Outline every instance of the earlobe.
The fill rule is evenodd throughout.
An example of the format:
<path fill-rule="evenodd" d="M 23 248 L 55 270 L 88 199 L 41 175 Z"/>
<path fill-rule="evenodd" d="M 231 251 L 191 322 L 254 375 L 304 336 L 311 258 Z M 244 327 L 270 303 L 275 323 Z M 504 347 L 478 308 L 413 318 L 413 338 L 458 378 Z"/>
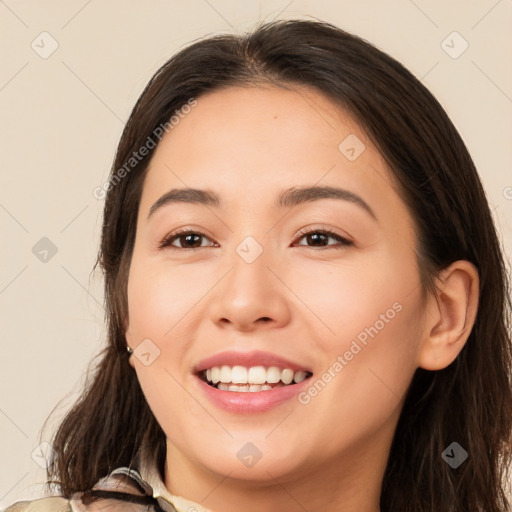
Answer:
<path fill-rule="evenodd" d="M 128 358 L 129 363 L 132 368 L 135 368 L 133 359 L 133 355 L 134 349 L 129 346 L 127 346 Z"/>
<path fill-rule="evenodd" d="M 133 353 L 132 341 L 132 336 L 129 330 L 129 329 L 125 332 L 126 346 L 128 354 L 128 359 L 130 366 L 135 369 Z"/>
<path fill-rule="evenodd" d="M 460 260 L 453 263 L 441 272 L 437 281 L 436 295 L 428 298 L 427 308 L 423 336 L 418 359 L 418 366 L 427 370 L 439 370 L 447 367 L 454 361 L 464 346 L 470 334 L 475 322 L 478 307 L 479 289 L 479 278 L 477 269 L 471 262 Z"/>

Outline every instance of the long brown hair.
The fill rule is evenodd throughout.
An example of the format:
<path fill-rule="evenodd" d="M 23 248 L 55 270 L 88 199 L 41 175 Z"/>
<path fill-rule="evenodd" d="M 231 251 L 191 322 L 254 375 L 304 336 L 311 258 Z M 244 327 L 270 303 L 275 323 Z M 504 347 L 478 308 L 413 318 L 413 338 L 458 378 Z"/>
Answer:
<path fill-rule="evenodd" d="M 177 53 L 154 74 L 135 105 L 121 137 L 106 192 L 101 245 L 97 262 L 104 272 L 108 335 L 107 345 L 82 396 L 61 423 L 53 440 L 54 454 L 48 469 L 49 482 L 57 482 L 63 496 L 90 489 L 97 481 L 118 466 L 138 467 L 142 451 L 151 454 L 160 469 L 165 462 L 165 435 L 152 414 L 128 360 L 124 328 L 127 317 L 127 279 L 134 242 L 139 202 L 148 164 L 160 138 L 155 135 L 182 106 L 208 92 L 235 85 L 251 87 L 272 84 L 282 87 L 306 86 L 314 88 L 350 113 L 359 123 L 387 161 L 401 189 L 401 194 L 414 221 L 419 245 L 418 257 L 424 290 L 431 290 L 437 273 L 457 259 L 469 260 L 478 268 L 480 283 L 479 313 L 467 343 L 452 364 L 439 371 L 416 370 L 399 419 L 383 481 L 381 511 L 441 512 L 470 511 L 501 512 L 510 511 L 506 483 L 511 460 L 512 412 L 512 346 L 510 336 L 510 294 L 502 253 L 485 194 L 472 160 L 458 132 L 439 103 L 425 87 L 397 61 L 360 38 L 322 21 L 289 20 L 263 24 L 247 35 L 220 35 L 199 40 Z M 454 440 L 470 454 L 466 462 L 454 470 L 442 458 L 442 453 Z M 126 161 L 150 140 L 153 148 L 127 171 Z"/>

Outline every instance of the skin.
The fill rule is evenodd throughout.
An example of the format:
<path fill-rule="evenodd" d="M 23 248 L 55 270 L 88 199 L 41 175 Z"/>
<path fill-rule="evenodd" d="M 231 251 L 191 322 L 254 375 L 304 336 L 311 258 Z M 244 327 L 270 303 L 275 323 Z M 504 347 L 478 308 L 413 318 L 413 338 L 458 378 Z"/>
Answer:
<path fill-rule="evenodd" d="M 463 347 L 473 325 L 477 307 L 478 273 L 470 263 L 458 260 L 440 274 L 436 296 L 424 297 L 420 284 L 414 223 L 395 187 L 388 165 L 355 121 L 321 94 L 306 88 L 286 89 L 272 86 L 253 88 L 231 88 L 199 97 L 197 105 L 162 139 L 153 156 L 143 188 L 128 286 L 129 317 L 126 332 L 127 343 L 134 348 L 147 338 L 159 348 L 160 354 L 148 367 L 135 357 L 130 357 L 148 402 L 167 437 L 165 484 L 170 491 L 218 512 L 324 511 L 377 512 L 383 475 L 396 425 L 409 384 L 418 366 L 432 371 L 449 366 Z M 306 405 L 294 398 L 265 413 L 243 414 L 221 410 L 203 396 L 190 369 L 203 358 L 228 349 L 269 351 L 311 367 L 315 381 L 349 349 L 353 340 L 397 302 L 402 308 Z M 337 199 L 324 199 L 282 209 L 272 205 L 281 190 L 310 185 L 342 187 L 360 196 L 374 211 L 377 221 L 357 204 Z M 147 219 L 150 208 L 169 189 L 188 187 L 207 189 L 221 195 L 222 207 L 183 203 L 165 205 Z M 173 240 L 174 247 L 158 248 L 164 238 L 183 226 L 205 235 L 192 250 L 184 238 Z M 366 146 L 356 161 L 349 161 L 337 146 L 352 133 Z M 264 249 L 252 264 L 241 258 L 235 248 L 249 235 Z M 257 446 L 263 456 L 253 467 L 245 467 L 236 454 L 248 441 Z M 342 247 L 336 238 L 312 239 L 297 233 L 329 228 L 353 243 Z"/>

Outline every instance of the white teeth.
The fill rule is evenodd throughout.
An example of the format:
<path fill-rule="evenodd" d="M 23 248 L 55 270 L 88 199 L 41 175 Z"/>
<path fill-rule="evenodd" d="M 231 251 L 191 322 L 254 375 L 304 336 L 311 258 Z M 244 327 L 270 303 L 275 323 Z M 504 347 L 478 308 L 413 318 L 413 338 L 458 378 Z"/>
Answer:
<path fill-rule="evenodd" d="M 292 370 L 288 369 L 284 369 L 281 373 L 281 379 L 285 385 L 290 384 L 293 380 L 294 376 L 294 372 Z"/>
<path fill-rule="evenodd" d="M 307 374 L 303 371 L 299 371 L 294 374 L 294 381 L 295 383 L 299 383 L 305 380 Z"/>
<path fill-rule="evenodd" d="M 262 384 L 266 382 L 267 378 L 267 372 L 263 366 L 257 366 L 255 367 L 251 367 L 248 372 L 248 378 L 247 382 L 253 384 Z"/>
<path fill-rule="evenodd" d="M 267 382 L 270 383 L 278 383 L 281 379 L 281 372 L 279 368 L 277 367 L 270 367 L 267 371 Z"/>
<path fill-rule="evenodd" d="M 224 383 L 228 383 L 231 382 L 231 376 L 232 372 L 231 371 L 231 367 L 225 365 L 220 368 L 220 382 Z"/>
<path fill-rule="evenodd" d="M 241 366 L 233 366 L 223 365 L 219 367 L 217 366 L 205 370 L 203 374 L 207 381 L 215 385 L 222 390 L 249 392 L 254 392 L 268 390 L 273 388 L 268 384 L 287 385 L 294 383 L 300 383 L 308 377 L 308 372 L 301 370 L 295 372 L 288 368 L 281 370 L 279 367 L 273 366 L 266 368 L 263 366 L 256 366 L 248 368 Z"/>
<path fill-rule="evenodd" d="M 211 381 L 212 383 L 217 384 L 220 380 L 220 370 L 218 367 L 215 367 L 211 368 Z M 208 374 L 207 376 L 207 380 L 208 378 Z"/>
<path fill-rule="evenodd" d="M 220 383 L 216 386 L 221 390 L 225 391 L 246 392 L 254 392 L 265 391 L 273 389 L 270 385 L 260 385 L 256 384 L 246 385 L 238 385 L 232 384 Z"/>
<path fill-rule="evenodd" d="M 231 382 L 235 384 L 236 383 L 247 383 L 247 370 L 245 367 L 239 366 L 234 366 L 231 371 Z"/>

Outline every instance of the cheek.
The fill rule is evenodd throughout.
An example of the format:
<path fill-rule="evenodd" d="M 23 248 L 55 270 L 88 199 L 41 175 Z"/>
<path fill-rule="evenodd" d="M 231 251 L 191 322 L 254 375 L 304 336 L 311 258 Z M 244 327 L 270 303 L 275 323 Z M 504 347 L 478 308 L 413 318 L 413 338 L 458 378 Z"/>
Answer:
<path fill-rule="evenodd" d="M 297 281 L 297 293 L 315 315 L 308 315 L 309 338 L 315 340 L 317 356 L 323 370 L 317 390 L 329 389 L 317 404 L 340 403 L 339 414 L 351 410 L 365 418 L 370 408 L 377 417 L 388 414 L 395 407 L 406 391 L 416 368 L 417 351 L 421 337 L 421 321 L 423 307 L 415 262 L 413 258 L 401 259 L 390 252 L 388 256 L 384 253 L 365 262 L 351 265 L 310 265 Z M 364 406 L 357 405 L 363 399 Z M 304 402 L 308 401 L 308 396 L 304 396 Z"/>
<path fill-rule="evenodd" d="M 416 353 L 420 335 L 421 297 L 418 289 L 411 294 L 405 280 L 401 283 L 391 280 L 366 287 L 356 285 L 367 278 L 371 281 L 371 276 L 353 280 L 347 278 L 338 292 L 332 291 L 330 299 L 324 296 L 316 304 L 318 312 L 323 305 L 323 319 L 336 334 L 331 334 L 326 328 L 323 335 L 316 337 L 317 351 L 322 369 L 299 399 L 308 418 L 317 418 L 309 431 L 318 433 L 312 441 L 322 446 L 322 440 L 328 438 L 333 440 L 332 446 L 326 449 L 325 457 L 336 444 L 338 449 L 352 445 L 356 446 L 361 439 L 376 433 L 386 425 L 392 425 L 398 418 L 409 385 L 416 369 Z"/>
<path fill-rule="evenodd" d="M 192 405 L 183 387 L 188 368 L 184 363 L 192 334 L 188 320 L 193 306 L 205 292 L 198 283 L 192 281 L 189 274 L 166 265 L 144 263 L 139 265 L 137 259 L 133 259 L 128 286 L 129 334 L 133 347 L 150 340 L 159 355 L 147 366 L 140 360 L 135 359 L 135 370 L 143 393 L 156 419 L 168 438 L 180 440 L 184 435 L 181 421 L 176 421 L 177 418 L 191 417 L 198 412 L 191 409 Z"/>
<path fill-rule="evenodd" d="M 129 328 L 127 334 L 130 344 L 135 347 L 140 343 L 150 340 L 157 348 L 159 355 L 148 367 L 135 358 L 135 367 L 142 390 L 157 420 L 169 437 L 177 438 L 181 436 L 181 422 L 175 420 L 184 416 L 191 418 L 198 414 L 182 385 L 189 376 L 189 366 L 185 363 L 192 339 L 197 338 L 197 313 L 201 308 L 201 300 L 218 279 L 212 273 L 210 268 L 208 273 L 199 264 L 192 270 L 193 265 L 173 266 L 160 261 L 152 263 L 134 255 L 128 283 Z"/>
<path fill-rule="evenodd" d="M 145 338 L 154 339 L 155 343 L 162 344 L 164 340 L 174 339 L 173 345 L 189 333 L 186 329 L 187 317 L 201 298 L 213 284 L 212 276 L 185 266 L 179 266 L 166 265 L 161 262 L 154 264 L 148 262 L 144 265 L 140 264 L 135 260 L 132 264 L 128 286 L 128 303 L 130 332 L 136 338 L 135 343 Z"/>
<path fill-rule="evenodd" d="M 417 297 L 419 278 L 414 258 L 410 257 L 404 258 L 390 250 L 336 262 L 337 263 L 305 261 L 291 270 L 288 278 L 293 284 L 293 290 L 312 314 L 307 314 L 307 322 L 316 329 L 310 333 L 324 346 L 326 352 L 342 348 L 352 340 L 358 337 L 363 342 L 384 332 L 403 327 L 404 319 L 411 315 L 416 321 L 422 305 L 417 302 Z M 404 325 L 409 325 L 409 319 Z"/>

